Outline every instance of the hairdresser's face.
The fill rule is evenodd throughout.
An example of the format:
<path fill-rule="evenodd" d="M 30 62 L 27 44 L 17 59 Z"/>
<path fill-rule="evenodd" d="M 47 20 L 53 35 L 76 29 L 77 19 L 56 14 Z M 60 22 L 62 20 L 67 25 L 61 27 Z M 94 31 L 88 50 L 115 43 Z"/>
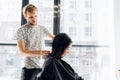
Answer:
<path fill-rule="evenodd" d="M 65 50 L 62 56 L 63 57 L 67 55 L 65 54 L 68 54 L 70 49 L 72 45 L 71 43 Z"/>
<path fill-rule="evenodd" d="M 37 15 L 38 15 L 37 11 L 32 11 L 34 12 L 26 12 L 26 15 L 24 16 L 27 21 L 28 24 L 33 25 L 31 26 L 37 25 Z"/>

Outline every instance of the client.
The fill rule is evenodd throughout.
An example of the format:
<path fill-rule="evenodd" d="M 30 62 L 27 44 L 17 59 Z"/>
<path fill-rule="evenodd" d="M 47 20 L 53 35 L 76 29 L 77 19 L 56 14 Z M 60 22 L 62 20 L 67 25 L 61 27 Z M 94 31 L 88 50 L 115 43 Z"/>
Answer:
<path fill-rule="evenodd" d="M 38 74 L 35 78 L 34 80 L 83 80 L 82 77 L 78 76 L 78 75 L 68 63 L 61 59 L 67 54 L 68 54 L 69 50 L 71 46 L 72 41 L 67 34 L 63 33 L 60 33 L 56 35 L 53 41 L 52 46 L 52 50 L 51 54 L 50 54 L 47 56 L 42 68 L 42 71 L 39 73 Z"/>

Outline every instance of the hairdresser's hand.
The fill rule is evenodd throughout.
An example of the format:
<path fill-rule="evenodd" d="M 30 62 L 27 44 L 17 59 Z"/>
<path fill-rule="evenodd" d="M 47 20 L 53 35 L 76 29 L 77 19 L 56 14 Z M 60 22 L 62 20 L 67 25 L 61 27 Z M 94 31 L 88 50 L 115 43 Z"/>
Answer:
<path fill-rule="evenodd" d="M 42 58 L 45 59 L 46 58 L 49 53 L 50 55 L 50 51 L 46 50 L 44 50 L 42 54 Z"/>
<path fill-rule="evenodd" d="M 42 53 L 42 55 L 45 55 L 50 53 L 50 51 L 48 50 L 43 50 Z"/>

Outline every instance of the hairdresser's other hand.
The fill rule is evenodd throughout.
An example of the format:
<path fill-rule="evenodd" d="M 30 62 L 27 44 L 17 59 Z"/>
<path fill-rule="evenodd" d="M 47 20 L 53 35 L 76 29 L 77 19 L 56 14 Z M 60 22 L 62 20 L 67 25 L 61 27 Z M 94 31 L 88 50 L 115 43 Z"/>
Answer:
<path fill-rule="evenodd" d="M 45 59 L 46 58 L 49 53 L 50 55 L 50 51 L 46 50 L 44 50 L 42 54 L 42 58 Z"/>

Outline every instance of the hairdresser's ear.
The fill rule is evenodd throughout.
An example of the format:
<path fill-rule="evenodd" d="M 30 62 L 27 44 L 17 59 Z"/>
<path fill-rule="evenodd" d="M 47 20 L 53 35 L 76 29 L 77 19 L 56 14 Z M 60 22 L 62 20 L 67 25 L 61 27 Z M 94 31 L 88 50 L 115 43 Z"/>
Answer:
<path fill-rule="evenodd" d="M 25 19 L 27 19 L 27 15 L 25 15 L 27 14 L 23 15 Z"/>

